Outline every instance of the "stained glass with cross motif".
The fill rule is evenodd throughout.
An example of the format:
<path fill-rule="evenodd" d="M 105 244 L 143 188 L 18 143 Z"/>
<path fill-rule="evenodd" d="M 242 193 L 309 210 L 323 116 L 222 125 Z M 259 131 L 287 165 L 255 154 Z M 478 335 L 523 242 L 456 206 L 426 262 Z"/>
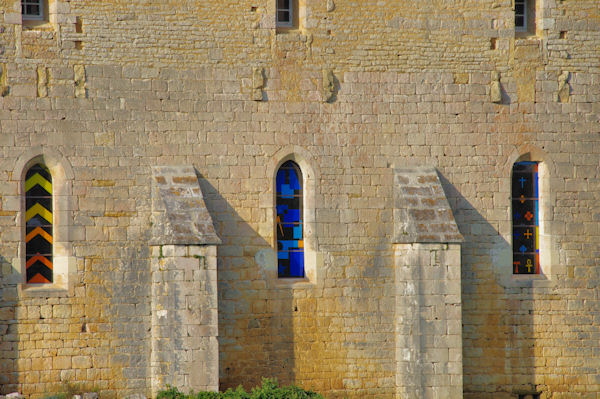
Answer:
<path fill-rule="evenodd" d="M 539 256 L 539 196 L 538 173 L 538 162 L 518 162 L 514 164 L 512 172 L 512 197 L 513 253 L 513 274 L 539 274 L 540 269 Z"/>

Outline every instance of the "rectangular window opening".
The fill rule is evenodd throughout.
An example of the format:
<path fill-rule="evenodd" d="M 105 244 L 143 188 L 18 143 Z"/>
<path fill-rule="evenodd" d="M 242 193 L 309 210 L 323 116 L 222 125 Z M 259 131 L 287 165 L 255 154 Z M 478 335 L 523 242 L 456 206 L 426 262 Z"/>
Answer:
<path fill-rule="evenodd" d="M 515 0 L 515 31 L 520 32 L 527 32 L 527 10 L 528 6 L 527 4 L 527 0 Z"/>
<path fill-rule="evenodd" d="M 491 38 L 490 41 L 490 49 L 492 50 L 496 50 L 498 46 L 497 45 L 497 38 Z"/>
<path fill-rule="evenodd" d="M 294 14 L 294 0 L 277 0 L 276 15 L 276 26 L 279 27 L 289 28 L 294 26 L 294 18 L 296 17 Z"/>
<path fill-rule="evenodd" d="M 23 20 L 36 20 L 40 21 L 45 19 L 44 11 L 45 5 L 43 0 L 21 0 L 21 12 Z"/>
<path fill-rule="evenodd" d="M 75 30 L 76 33 L 83 33 L 83 22 L 81 17 L 76 17 Z"/>

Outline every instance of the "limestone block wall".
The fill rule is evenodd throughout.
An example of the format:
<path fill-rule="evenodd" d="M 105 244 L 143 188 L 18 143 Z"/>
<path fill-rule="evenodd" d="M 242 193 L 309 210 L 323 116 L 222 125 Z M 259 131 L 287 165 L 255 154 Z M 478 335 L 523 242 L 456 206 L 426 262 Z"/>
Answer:
<path fill-rule="evenodd" d="M 219 371 L 220 388 L 258 383 L 263 376 L 278 377 L 282 383 L 295 382 L 335 398 L 393 398 L 396 394 L 396 300 L 393 211 L 395 167 L 435 166 L 464 241 L 461 252 L 463 387 L 465 398 L 513 398 L 523 390 L 539 392 L 553 399 L 585 397 L 599 392 L 597 269 L 599 176 L 599 12 L 596 0 L 541 1 L 539 33 L 531 37 L 515 37 L 511 1 L 426 2 L 408 1 L 361 2 L 338 0 L 330 12 L 323 1 L 307 1 L 302 29 L 283 33 L 273 27 L 272 3 L 266 0 L 220 3 L 209 1 L 55 1 L 55 14 L 48 24 L 37 28 L 22 26 L 18 1 L 0 0 L 0 271 L 0 382 L 5 392 L 18 390 L 37 398 L 71 380 L 100 389 L 108 398 L 151 391 L 152 284 L 150 246 L 152 235 L 152 167 L 159 165 L 192 165 L 197 172 L 206 205 L 222 243 L 217 256 Z M 51 152 L 72 165 L 72 201 L 68 203 L 72 266 L 67 277 L 73 291 L 26 295 L 34 291 L 23 285 L 23 239 L 20 161 Z M 296 284 L 272 281 L 276 253 L 273 209 L 274 165 L 290 154 L 301 154 L 315 172 L 312 192 L 314 209 L 312 240 L 316 279 Z M 513 281 L 511 273 L 510 171 L 513 162 L 527 153 L 547 166 L 548 197 L 544 234 L 547 238 L 548 270 L 540 280 Z M 263 68 L 262 101 L 254 101 L 253 70 Z"/>
<path fill-rule="evenodd" d="M 152 247 L 152 322 L 150 371 L 153 397 L 168 385 L 176 387 L 183 391 L 218 390 L 219 385 L 218 370 L 218 351 L 217 272 L 216 267 L 217 259 L 216 246 L 188 246 L 167 245 Z"/>
<path fill-rule="evenodd" d="M 396 378 L 397 398 L 431 398 L 462 397 L 463 390 L 461 288 L 460 283 L 460 244 L 432 244 L 395 244 L 396 274 L 396 349 L 397 371 Z"/>

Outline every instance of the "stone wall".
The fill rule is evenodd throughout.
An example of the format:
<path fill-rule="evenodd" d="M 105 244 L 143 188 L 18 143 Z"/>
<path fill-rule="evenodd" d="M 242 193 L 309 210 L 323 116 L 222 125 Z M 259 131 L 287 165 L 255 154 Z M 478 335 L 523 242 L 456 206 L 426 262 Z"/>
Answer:
<path fill-rule="evenodd" d="M 460 289 L 460 246 L 456 244 L 430 244 L 416 243 L 395 245 L 397 298 L 396 309 L 396 321 L 397 398 L 426 398 L 461 397 L 463 390 L 462 337 L 462 323 Z"/>
<path fill-rule="evenodd" d="M 398 291 L 395 281 L 394 167 L 435 166 L 464 242 L 461 251 L 463 387 L 465 398 L 516 398 L 517 392 L 536 391 L 554 399 L 584 397 L 599 391 L 598 286 L 600 116 L 599 12 L 596 0 L 539 0 L 537 37 L 514 38 L 512 1 L 361 2 L 337 0 L 331 12 L 324 1 L 306 0 L 302 29 L 278 33 L 273 25 L 274 5 L 266 0 L 225 3 L 192 1 L 52 1 L 49 24 L 29 27 L 21 24 L 18 1 L 0 0 L 0 152 L 0 293 L 0 384 L 4 393 L 18 390 L 36 398 L 74 380 L 111 398 L 151 391 L 152 277 L 150 244 L 152 236 L 152 167 L 159 165 L 193 165 L 221 245 L 218 249 L 219 379 L 221 388 L 256 385 L 264 376 L 313 388 L 332 398 L 392 398 L 397 394 L 396 338 Z M 63 220 L 56 228 L 67 230 L 71 247 L 63 249 L 69 261 L 65 288 L 38 290 L 23 286 L 21 165 L 41 155 L 57 171 L 71 169 L 72 196 L 65 196 Z M 310 281 L 291 284 L 274 279 L 275 255 L 273 212 L 275 166 L 287 157 L 298 156 L 312 172 L 311 258 L 316 272 Z M 543 231 L 547 244 L 544 277 L 522 281 L 511 276 L 510 170 L 514 161 L 526 154 L 547 166 Z M 264 80 L 258 87 L 253 72 L 260 67 Z M 263 101 L 255 101 L 255 90 L 260 89 Z"/>

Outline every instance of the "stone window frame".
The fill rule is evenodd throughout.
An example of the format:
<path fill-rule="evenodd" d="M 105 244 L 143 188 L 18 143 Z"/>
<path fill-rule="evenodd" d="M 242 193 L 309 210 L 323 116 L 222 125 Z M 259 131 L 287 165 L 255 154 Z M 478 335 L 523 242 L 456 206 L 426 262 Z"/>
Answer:
<path fill-rule="evenodd" d="M 16 221 L 21 234 L 19 244 L 18 255 L 15 266 L 21 275 L 20 283 L 18 287 L 19 296 L 24 298 L 31 297 L 60 297 L 73 295 L 74 275 L 76 271 L 76 261 L 73 255 L 72 240 L 74 230 L 72 214 L 73 206 L 73 193 L 72 188 L 74 177 L 71 165 L 63 155 L 56 150 L 34 146 L 19 157 L 13 171 L 13 178 L 18 181 L 18 190 L 17 194 L 19 201 L 18 211 Z M 26 284 L 25 245 L 25 176 L 30 167 L 38 163 L 43 164 L 49 169 L 53 179 L 53 282 L 48 284 Z"/>
<path fill-rule="evenodd" d="M 558 263 L 559 258 L 556 248 L 557 235 L 554 231 L 554 209 L 556 202 L 556 194 L 552 189 L 556 173 L 556 168 L 553 161 L 543 150 L 531 145 L 527 145 L 515 149 L 508 158 L 506 163 L 502 168 L 501 187 L 506 187 L 500 194 L 505 194 L 506 206 L 506 223 L 501 223 L 499 231 L 501 235 L 508 244 L 506 253 L 496 254 L 495 268 L 502 286 L 509 287 L 550 287 L 555 285 L 557 275 L 565 274 L 564 266 Z M 513 274 L 513 262 L 512 247 L 513 243 L 512 208 L 512 170 L 514 163 L 524 161 L 538 162 L 539 205 L 540 257 L 540 274 Z"/>
<path fill-rule="evenodd" d="M 266 228 L 262 232 L 267 242 L 271 243 L 271 248 L 267 254 L 257 254 L 256 258 L 266 255 L 267 259 L 262 262 L 265 266 L 264 275 L 269 285 L 277 287 L 292 287 L 297 288 L 316 285 L 320 282 L 323 262 L 323 255 L 319 252 L 316 216 L 316 207 L 318 195 L 317 188 L 317 182 L 319 178 L 319 173 L 313 156 L 303 148 L 298 146 L 287 146 L 272 156 L 267 166 L 267 176 L 269 183 L 268 190 L 261 195 L 261 207 L 266 209 L 267 219 Z M 279 278 L 278 273 L 277 255 L 276 214 L 276 174 L 282 164 L 290 160 L 295 162 L 301 169 L 303 177 L 303 220 L 304 260 L 305 276 L 301 278 L 293 277 Z"/>
<path fill-rule="evenodd" d="M 4 23 L 14 25 L 20 25 L 25 33 L 30 30 L 36 31 L 39 30 L 47 31 L 56 30 L 59 25 L 64 26 L 71 24 L 75 25 L 75 17 L 69 15 L 70 11 L 70 3 L 63 0 L 41 0 L 42 6 L 42 17 L 33 17 L 22 14 L 21 0 L 10 0 L 12 3 L 10 10 L 4 13 Z"/>

